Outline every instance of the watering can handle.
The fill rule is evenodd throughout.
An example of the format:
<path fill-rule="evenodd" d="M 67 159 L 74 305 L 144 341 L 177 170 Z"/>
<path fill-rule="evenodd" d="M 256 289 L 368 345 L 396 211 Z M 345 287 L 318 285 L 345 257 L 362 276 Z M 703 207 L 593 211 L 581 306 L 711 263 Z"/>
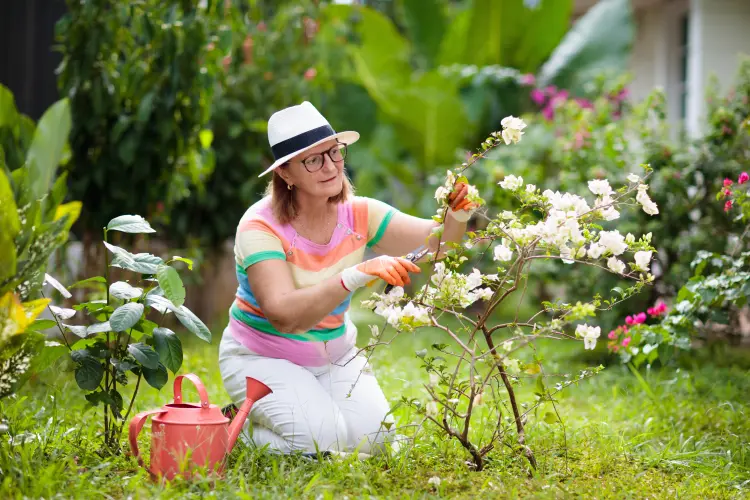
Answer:
<path fill-rule="evenodd" d="M 163 413 L 163 409 L 157 409 L 142 412 L 133 417 L 129 425 L 129 441 L 132 453 L 137 459 L 140 466 L 145 467 L 143 460 L 139 452 L 137 441 L 137 438 L 148 417 L 159 413 Z"/>
<path fill-rule="evenodd" d="M 202 408 L 209 408 L 209 403 L 208 396 L 205 387 L 199 378 L 191 372 L 190 374 L 180 375 L 174 378 L 174 403 L 178 404 L 183 402 L 182 399 L 182 379 L 186 378 L 192 382 L 197 388 L 200 398 Z"/>

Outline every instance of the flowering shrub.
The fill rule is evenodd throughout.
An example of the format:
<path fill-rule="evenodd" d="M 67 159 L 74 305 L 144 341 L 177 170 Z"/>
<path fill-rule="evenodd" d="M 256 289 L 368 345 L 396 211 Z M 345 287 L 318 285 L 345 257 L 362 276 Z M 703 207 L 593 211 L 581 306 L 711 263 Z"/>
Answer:
<path fill-rule="evenodd" d="M 502 442 L 519 451 L 535 466 L 534 454 L 526 444 L 524 424 L 544 406 L 543 420 L 553 424 L 559 421 L 555 408 L 554 394 L 598 372 L 603 367 L 595 367 L 574 375 L 546 375 L 541 360 L 526 354 L 541 339 L 582 341 L 584 349 L 595 349 L 602 330 L 596 323 L 596 315 L 633 295 L 654 280 L 648 269 L 654 251 L 649 234 L 637 237 L 608 226 L 629 206 L 639 206 L 647 214 L 656 215 L 659 209 L 649 196 L 645 177 L 632 172 L 624 185 L 614 188 L 604 178 L 588 181 L 589 197 L 560 191 L 543 190 L 518 176 L 508 175 L 499 183 L 500 189 L 512 195 L 519 207 L 493 215 L 482 213 L 487 228 L 468 233 L 468 242 L 446 249 L 443 261 L 431 260 L 432 272 L 427 283 L 411 295 L 396 287 L 387 294 L 374 294 L 363 303 L 385 319 L 385 328 L 372 327 L 373 338 L 368 349 L 384 343 L 385 330 L 391 326 L 397 334 L 432 325 L 450 336 L 453 343 L 432 345 L 441 355 L 419 354 L 429 375 L 428 401 L 405 400 L 449 436 L 458 440 L 471 456 L 476 469 L 483 468 L 487 454 Z M 519 318 L 518 311 L 512 320 L 500 323 L 494 322 L 493 311 L 514 297 L 523 298 L 529 274 L 536 262 L 551 261 L 589 266 L 631 282 L 627 289 L 618 288 L 616 297 L 605 297 L 597 292 L 586 302 L 543 301 L 541 310 L 527 318 Z M 446 184 L 435 191 L 440 208 L 435 219 L 442 223 L 447 209 L 445 194 L 451 184 L 463 179 L 464 172 L 499 144 L 517 144 L 525 134 L 525 122 L 510 116 L 503 123 L 503 131 L 493 133 L 482 144 L 482 150 L 458 169 L 447 172 Z M 514 387 L 529 379 L 535 380 L 535 400 L 519 404 Z M 466 273 L 461 269 L 470 256 L 490 260 L 494 273 L 484 275 L 477 267 Z M 483 311 L 473 319 L 462 311 L 479 302 Z M 550 389 L 544 379 L 559 378 Z M 511 429 L 515 427 L 516 439 L 511 439 Z M 479 431 L 489 425 L 490 433 Z M 474 201 L 483 201 L 474 193 Z"/>
<path fill-rule="evenodd" d="M 649 318 L 659 320 L 666 313 L 668 309 L 665 303 L 660 301 L 645 312 L 641 312 L 629 315 L 625 319 L 625 324 L 618 326 L 609 332 L 607 346 L 610 351 L 619 354 L 624 363 L 632 361 L 635 366 L 639 366 L 644 360 L 651 364 L 658 356 L 658 346 L 663 343 L 665 339 L 648 328 L 646 324 Z"/>

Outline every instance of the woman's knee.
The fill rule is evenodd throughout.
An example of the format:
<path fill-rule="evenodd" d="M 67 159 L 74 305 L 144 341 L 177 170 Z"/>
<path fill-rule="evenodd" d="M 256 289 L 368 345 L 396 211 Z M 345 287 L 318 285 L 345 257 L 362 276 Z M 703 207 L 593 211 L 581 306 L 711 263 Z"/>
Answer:
<path fill-rule="evenodd" d="M 313 452 L 329 450 L 334 451 L 341 451 L 346 449 L 349 439 L 347 424 L 340 412 L 336 412 L 337 416 L 324 416 L 320 418 L 309 418 L 300 422 L 296 429 L 292 429 L 285 437 L 292 450 L 307 452 Z"/>

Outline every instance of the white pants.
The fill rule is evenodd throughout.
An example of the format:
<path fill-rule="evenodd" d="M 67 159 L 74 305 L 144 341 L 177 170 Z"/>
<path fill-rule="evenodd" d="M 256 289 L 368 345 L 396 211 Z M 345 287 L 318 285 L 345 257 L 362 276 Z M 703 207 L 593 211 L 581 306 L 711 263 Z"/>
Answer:
<path fill-rule="evenodd" d="M 219 367 L 225 387 L 235 405 L 239 406 L 245 399 L 247 376 L 257 379 L 272 389 L 273 393 L 256 402 L 251 410 L 249 420 L 245 426 L 253 443 L 260 447 L 268 444 L 271 450 L 286 453 L 294 452 L 341 451 L 373 454 L 381 452 L 386 438 L 390 438 L 390 432 L 381 422 L 393 422 L 388 403 L 365 357 L 356 355 L 355 348 L 334 363 L 321 367 L 303 367 L 286 360 L 266 357 L 253 353 L 235 340 L 227 329 L 223 334 L 219 351 Z"/>

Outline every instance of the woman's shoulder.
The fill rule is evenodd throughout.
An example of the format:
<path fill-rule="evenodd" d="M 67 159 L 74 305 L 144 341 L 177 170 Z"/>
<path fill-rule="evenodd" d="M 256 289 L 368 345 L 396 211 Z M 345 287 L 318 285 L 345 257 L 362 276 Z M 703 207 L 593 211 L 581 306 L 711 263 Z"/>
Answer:
<path fill-rule="evenodd" d="M 280 225 L 274 216 L 272 206 L 270 200 L 270 196 L 266 196 L 249 207 L 242 216 L 238 224 L 238 231 L 249 226 L 265 226 L 269 229 L 276 230 L 280 228 Z"/>

